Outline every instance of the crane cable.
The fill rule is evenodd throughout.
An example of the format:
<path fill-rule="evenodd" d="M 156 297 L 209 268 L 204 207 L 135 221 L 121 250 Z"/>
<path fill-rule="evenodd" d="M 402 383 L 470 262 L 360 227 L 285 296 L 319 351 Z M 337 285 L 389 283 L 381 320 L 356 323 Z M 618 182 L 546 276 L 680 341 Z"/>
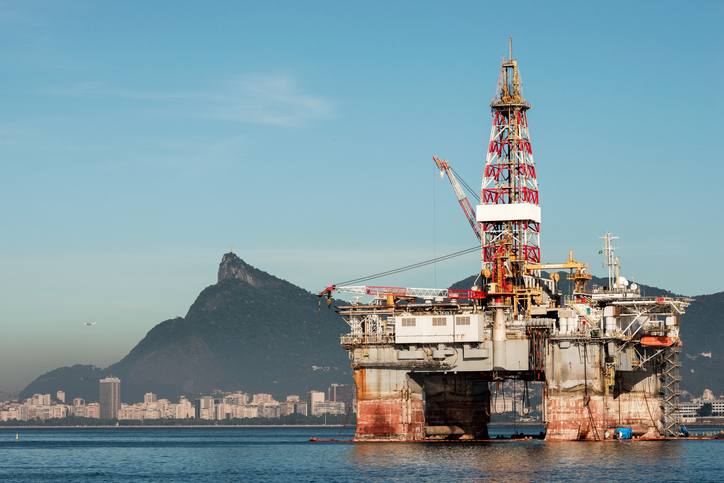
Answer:
<path fill-rule="evenodd" d="M 471 253 L 480 249 L 480 245 L 476 245 L 476 246 L 456 252 L 446 255 L 395 269 L 342 282 L 334 284 L 336 286 L 342 286 L 355 284 L 389 275 L 391 275 L 418 268 L 438 262 L 443 261 Z"/>
<path fill-rule="evenodd" d="M 449 166 L 449 168 L 453 173 L 459 182 L 465 190 L 467 190 L 471 197 L 475 198 L 479 195 L 474 192 L 474 191 L 462 178 L 453 168 Z"/>

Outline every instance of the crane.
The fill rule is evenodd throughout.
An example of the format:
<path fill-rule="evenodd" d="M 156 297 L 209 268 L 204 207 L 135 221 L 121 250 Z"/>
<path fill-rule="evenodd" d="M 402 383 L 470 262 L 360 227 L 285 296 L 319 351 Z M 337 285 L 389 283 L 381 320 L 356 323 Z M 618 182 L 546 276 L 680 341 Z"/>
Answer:
<path fill-rule="evenodd" d="M 327 305 L 331 307 L 331 292 L 339 292 L 382 296 L 386 296 L 389 303 L 396 298 L 431 297 L 442 297 L 454 300 L 461 299 L 473 300 L 484 299 L 488 296 L 487 292 L 476 290 L 463 290 L 441 289 L 373 286 L 341 286 L 331 285 L 316 295 L 327 298 Z M 463 210 L 479 241 L 483 238 L 481 228 L 476 219 L 475 211 L 463 191 L 452 169 L 447 161 L 440 160 L 436 155 L 432 157 L 440 171 L 441 179 L 446 172 L 454 190 L 459 203 Z"/>
<path fill-rule="evenodd" d="M 440 170 L 441 180 L 446 172 L 450 182 L 454 190 L 458 200 L 466 216 L 478 239 L 481 240 L 482 236 L 481 228 L 476 220 L 476 215 L 467 197 L 464 193 L 458 182 L 452 169 L 447 161 L 440 160 L 437 156 L 433 156 L 433 159 Z"/>
<path fill-rule="evenodd" d="M 331 296 L 332 292 L 336 292 L 387 296 L 389 300 L 394 298 L 425 297 L 442 297 L 452 299 L 483 299 L 487 297 L 487 293 L 479 290 L 466 290 L 444 289 L 397 287 L 371 286 L 340 286 L 332 285 L 317 294 L 320 297 L 326 296 L 328 301 L 328 307 L 331 303 Z"/>
<path fill-rule="evenodd" d="M 592 279 L 592 275 L 588 274 L 589 264 L 581 263 L 573 259 L 572 250 L 569 250 L 569 257 L 567 261 L 563 263 L 532 264 L 527 262 L 525 265 L 525 270 L 529 272 L 535 270 L 566 269 L 570 269 L 570 273 L 566 275 L 568 280 L 574 280 L 574 292 L 576 293 L 585 291 L 586 282 Z M 558 274 L 553 273 L 551 277 L 556 283 L 558 280 Z M 576 270 L 574 274 L 573 270 Z"/>

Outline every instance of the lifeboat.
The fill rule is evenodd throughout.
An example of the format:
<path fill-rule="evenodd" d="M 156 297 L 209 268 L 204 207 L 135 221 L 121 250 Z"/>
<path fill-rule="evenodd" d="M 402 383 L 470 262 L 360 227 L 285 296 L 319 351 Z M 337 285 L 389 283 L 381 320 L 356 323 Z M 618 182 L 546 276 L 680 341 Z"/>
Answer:
<path fill-rule="evenodd" d="M 642 346 L 651 347 L 669 347 L 675 344 L 675 341 L 671 338 L 667 336 L 652 336 L 648 335 L 641 338 L 640 343 Z"/>

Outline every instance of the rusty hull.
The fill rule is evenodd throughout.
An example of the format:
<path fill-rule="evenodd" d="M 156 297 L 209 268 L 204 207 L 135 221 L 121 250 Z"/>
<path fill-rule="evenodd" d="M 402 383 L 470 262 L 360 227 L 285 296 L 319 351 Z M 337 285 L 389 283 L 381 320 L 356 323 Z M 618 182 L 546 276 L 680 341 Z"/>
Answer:
<path fill-rule="evenodd" d="M 406 370 L 379 368 L 381 369 L 355 368 L 354 377 L 357 390 L 357 424 L 354 441 L 419 441 L 423 439 L 425 423 L 423 411 L 422 389 L 409 377 Z"/>
<path fill-rule="evenodd" d="M 547 441 L 598 440 L 612 439 L 617 427 L 631 428 L 634 436 L 650 438 L 662 437 L 661 385 L 656 373 L 644 370 L 633 372 L 619 372 L 614 379 L 606 378 L 605 353 L 603 346 L 598 344 L 583 342 L 562 350 L 556 344 L 551 344 L 552 357 L 548 357 L 546 386 L 544 394 L 544 417 Z"/>

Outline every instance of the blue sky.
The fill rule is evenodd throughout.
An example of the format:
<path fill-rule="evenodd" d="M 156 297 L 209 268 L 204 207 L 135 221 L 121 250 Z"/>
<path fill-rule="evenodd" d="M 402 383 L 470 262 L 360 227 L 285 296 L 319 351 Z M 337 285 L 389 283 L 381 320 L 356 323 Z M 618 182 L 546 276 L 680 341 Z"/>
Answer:
<path fill-rule="evenodd" d="M 0 1 L 0 326 L 0 390 L 19 390 L 40 374 L 60 366 L 83 363 L 106 366 L 121 359 L 157 322 L 184 314 L 199 292 L 215 281 L 217 266 L 229 245 L 248 263 L 314 292 L 330 284 L 422 261 L 474 246 L 477 242 L 446 180 L 440 181 L 431 156 L 446 158 L 469 185 L 479 190 L 492 118 L 489 107 L 511 34 L 528 102 L 530 131 L 540 188 L 542 258 L 548 262 L 564 260 L 569 249 L 601 276 L 600 238 L 608 230 L 617 236 L 623 276 L 690 296 L 724 291 L 720 181 L 724 172 L 719 145 L 722 128 L 722 2 L 481 2 L 170 2 Z M 442 288 L 479 270 L 476 254 L 376 281 L 376 284 Z"/>

